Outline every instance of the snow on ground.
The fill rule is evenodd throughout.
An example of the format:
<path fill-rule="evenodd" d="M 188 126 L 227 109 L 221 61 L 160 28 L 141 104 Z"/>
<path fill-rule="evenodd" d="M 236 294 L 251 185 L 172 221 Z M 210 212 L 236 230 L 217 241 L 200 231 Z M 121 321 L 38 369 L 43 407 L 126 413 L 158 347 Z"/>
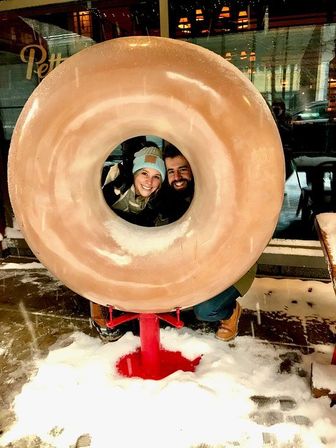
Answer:
<path fill-rule="evenodd" d="M 46 358 L 37 360 L 37 372 L 16 398 L 14 404 L 17 421 L 9 432 L 4 434 L 0 442 L 5 444 L 28 435 L 36 435 L 53 447 L 64 448 L 76 444 L 76 440 L 83 434 L 90 434 L 92 448 L 104 448 L 111 445 L 120 448 L 183 448 L 196 447 L 203 443 L 215 447 L 238 446 L 242 448 L 253 448 L 262 447 L 266 436 L 275 438 L 279 446 L 294 447 L 331 448 L 336 446 L 336 409 L 330 407 L 328 398 L 312 398 L 308 378 L 292 374 L 279 374 L 280 355 L 286 350 L 274 347 L 247 336 L 236 338 L 233 345 L 216 340 L 213 335 L 204 334 L 185 328 L 181 330 L 167 328 L 161 331 L 161 344 L 168 350 L 181 350 L 182 354 L 192 360 L 201 353 L 203 357 L 195 373 L 178 371 L 159 381 L 120 377 L 114 365 L 121 356 L 134 350 L 139 344 L 139 339 L 129 332 L 117 342 L 104 344 L 97 338 L 93 338 L 80 332 L 75 332 L 66 340 L 60 340 L 50 351 Z M 285 412 L 279 408 L 279 401 L 273 402 L 267 412 L 283 415 L 279 423 L 269 426 L 263 424 L 263 411 L 250 397 L 259 395 L 295 400 L 295 405 Z"/>
<path fill-rule="evenodd" d="M 60 340 L 51 348 L 47 357 L 36 359 L 36 373 L 17 396 L 13 405 L 17 419 L 11 430 L 0 437 L 0 447 L 33 434 L 54 448 L 67 448 L 75 446 L 79 436 L 90 434 L 90 447 L 145 448 L 221 448 L 225 447 L 254 448 L 269 446 L 280 448 L 336 448 L 336 406 L 331 407 L 329 398 L 313 398 L 310 385 L 310 365 L 317 360 L 329 364 L 333 346 L 319 346 L 315 353 L 303 356 L 302 366 L 308 375 L 300 376 L 294 368 L 293 373 L 280 373 L 279 366 L 289 349 L 276 347 L 248 336 L 238 336 L 233 343 L 223 343 L 211 335 L 185 328 L 179 330 L 168 328 L 160 331 L 162 346 L 169 350 L 180 350 L 185 357 L 193 359 L 202 353 L 202 359 L 195 373 L 178 371 L 168 377 L 158 381 L 121 377 L 115 369 L 116 361 L 139 346 L 139 338 L 128 333 L 115 343 L 103 344 L 100 340 L 78 332 Z M 306 281 L 287 279 L 257 278 L 246 296 L 239 301 L 246 310 L 282 311 L 295 316 L 315 315 L 336 322 L 336 303 L 331 282 Z M 317 380 L 336 392 L 336 373 L 324 378 L 323 371 L 316 370 Z M 273 398 L 265 407 L 258 405 L 257 395 Z M 287 401 L 289 408 L 282 407 Z"/>
<path fill-rule="evenodd" d="M 319 281 L 292 279 L 294 278 L 281 279 L 277 279 L 266 277 L 255 279 L 250 289 L 241 301 L 244 308 L 257 311 L 259 309 L 263 311 L 285 311 L 288 315 L 301 316 L 314 315 L 336 322 L 336 298 L 331 281 L 325 282 Z"/>
<path fill-rule="evenodd" d="M 28 263 L 8 263 L 0 264 L 0 269 L 3 270 L 18 270 L 37 269 L 41 269 L 45 270 L 45 268 L 41 263 L 37 262 L 32 262 Z"/>
<path fill-rule="evenodd" d="M 23 239 L 23 236 L 19 228 L 17 227 L 6 227 L 5 230 L 5 236 L 6 238 Z"/>

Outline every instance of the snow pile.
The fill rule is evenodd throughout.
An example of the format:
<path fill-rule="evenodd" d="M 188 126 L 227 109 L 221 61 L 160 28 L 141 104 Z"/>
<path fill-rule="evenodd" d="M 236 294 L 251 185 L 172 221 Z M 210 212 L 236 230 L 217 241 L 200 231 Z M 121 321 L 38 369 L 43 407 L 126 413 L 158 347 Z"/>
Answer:
<path fill-rule="evenodd" d="M 203 334 L 185 328 L 181 330 L 168 328 L 161 331 L 161 343 L 167 350 L 180 350 L 185 357 L 193 359 L 201 353 L 203 357 L 195 373 L 179 371 L 160 381 L 144 380 L 136 378 L 123 378 L 116 372 L 115 363 L 121 356 L 134 350 L 139 344 L 139 338 L 128 333 L 115 343 L 103 344 L 99 339 L 90 337 L 80 332 L 75 332 L 66 340 L 61 340 L 52 349 L 46 358 L 37 361 L 37 373 L 16 398 L 14 405 L 17 421 L 9 432 L 3 435 L 0 442 L 5 444 L 29 435 L 36 435 L 44 442 L 58 448 L 74 446 L 81 435 L 89 434 L 91 448 L 104 448 L 111 445 L 120 448 L 189 448 L 207 444 L 212 447 L 235 446 L 242 448 L 254 448 L 264 446 L 265 439 L 276 440 L 278 446 L 295 446 L 314 448 L 336 447 L 336 410 L 330 407 L 328 398 L 312 399 L 309 383 L 309 377 L 280 373 L 279 367 L 285 350 L 261 343 L 250 337 L 237 337 L 233 344 L 227 344 L 215 339 L 213 335 Z M 277 398 L 265 406 L 261 406 L 251 397 L 262 396 Z M 285 411 L 278 403 L 282 400 L 292 404 Z M 277 416 L 274 424 L 268 423 L 270 415 Z"/>
<path fill-rule="evenodd" d="M 29 263 L 8 263 L 0 264 L 0 269 L 3 270 L 15 270 L 20 269 L 18 270 L 37 269 L 44 269 L 45 271 L 45 268 L 41 263 L 37 262 L 33 262 Z"/>

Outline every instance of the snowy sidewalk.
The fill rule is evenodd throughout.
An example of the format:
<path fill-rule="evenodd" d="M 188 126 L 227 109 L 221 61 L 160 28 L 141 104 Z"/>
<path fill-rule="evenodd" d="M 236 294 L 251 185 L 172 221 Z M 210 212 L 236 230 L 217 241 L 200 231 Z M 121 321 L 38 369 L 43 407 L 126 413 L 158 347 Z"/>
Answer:
<path fill-rule="evenodd" d="M 162 330 L 161 342 L 169 349 L 176 349 L 191 357 L 200 353 L 204 355 L 196 373 L 178 372 L 158 382 L 122 378 L 115 372 L 114 365 L 119 356 L 134 349 L 139 343 L 138 337 L 128 333 L 117 343 L 103 344 L 88 324 L 88 301 L 71 292 L 45 270 L 35 269 L 0 269 L 0 324 L 2 336 L 0 347 L 0 393 L 1 399 L 0 420 L 4 438 L 0 440 L 1 447 L 13 440 L 11 447 L 56 447 L 85 446 L 105 448 L 111 439 L 118 448 L 139 447 L 203 448 L 208 447 L 332 447 L 336 446 L 336 409 L 329 407 L 329 398 L 313 399 L 310 392 L 310 367 L 312 360 L 329 364 L 336 339 L 336 299 L 331 283 L 285 279 L 257 278 L 247 296 L 242 299 L 243 313 L 240 323 L 240 336 L 233 342 L 226 344 L 214 338 L 214 326 L 195 321 L 191 312 L 181 313 L 187 328 Z M 7 432 L 16 417 L 18 419 L 11 432 Z"/>

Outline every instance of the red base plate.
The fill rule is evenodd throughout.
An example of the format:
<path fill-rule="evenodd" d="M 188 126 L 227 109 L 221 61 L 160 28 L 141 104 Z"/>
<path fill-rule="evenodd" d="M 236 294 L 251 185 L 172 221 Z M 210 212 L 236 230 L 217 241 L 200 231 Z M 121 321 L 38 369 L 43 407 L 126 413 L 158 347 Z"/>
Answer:
<path fill-rule="evenodd" d="M 146 366 L 142 364 L 141 349 L 139 348 L 134 352 L 126 355 L 118 360 L 116 366 L 119 373 L 126 377 L 138 377 L 146 379 L 158 380 L 164 378 L 178 370 L 194 372 L 201 359 L 201 355 L 193 360 L 190 360 L 184 357 L 179 351 L 175 352 L 164 350 L 160 350 L 159 355 L 159 365 L 154 367 L 152 366 Z"/>

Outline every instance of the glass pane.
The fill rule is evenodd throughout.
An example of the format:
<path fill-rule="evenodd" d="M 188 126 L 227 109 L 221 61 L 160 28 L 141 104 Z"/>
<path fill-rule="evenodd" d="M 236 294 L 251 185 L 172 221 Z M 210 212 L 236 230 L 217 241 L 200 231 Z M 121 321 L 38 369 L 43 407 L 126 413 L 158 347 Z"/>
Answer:
<path fill-rule="evenodd" d="M 270 29 L 246 31 L 242 33 L 224 33 L 212 36 L 188 38 L 187 40 L 214 51 L 239 68 L 261 93 L 272 111 L 281 137 L 286 161 L 286 188 L 282 212 L 274 236 L 282 238 L 309 239 L 318 239 L 314 226 L 314 218 L 317 213 L 328 211 L 336 211 L 336 191 L 327 188 L 319 189 L 318 194 L 310 193 L 309 189 L 314 189 L 320 179 L 330 177 L 331 167 L 324 165 L 325 173 L 314 166 L 326 162 L 336 162 L 336 127 L 335 116 L 336 67 L 335 48 L 336 26 L 333 22 L 329 24 L 285 27 Z M 305 185 L 303 178 L 309 177 L 310 183 Z"/>
<path fill-rule="evenodd" d="M 287 238 L 316 238 L 313 223 L 314 215 L 319 211 L 334 210 L 335 206 L 331 194 L 319 188 L 313 207 L 309 189 L 315 184 L 314 180 L 329 179 L 329 187 L 333 176 L 330 168 L 322 174 L 315 170 L 315 165 L 336 158 L 336 61 L 335 57 L 336 21 L 336 2 L 304 2 L 300 0 L 267 0 L 259 2 L 225 0 L 211 3 L 169 0 L 169 31 L 172 38 L 187 40 L 217 53 L 240 69 L 261 93 L 274 114 L 282 139 L 286 162 L 286 193 L 281 214 L 275 236 Z M 134 35 L 160 35 L 159 1 L 142 1 L 120 2 L 119 6 L 113 6 L 110 2 L 98 0 L 94 2 L 69 3 L 5 12 L 0 12 L 0 117 L 3 129 L 2 133 L 0 175 L 3 180 L 0 206 L 6 210 L 0 214 L 6 217 L 5 221 L 0 219 L 0 234 L 5 224 L 11 225 L 11 208 L 6 190 L 7 184 L 6 175 L 7 153 L 15 123 L 26 100 L 43 78 L 68 57 L 85 48 L 99 42 L 119 37 Z"/>

